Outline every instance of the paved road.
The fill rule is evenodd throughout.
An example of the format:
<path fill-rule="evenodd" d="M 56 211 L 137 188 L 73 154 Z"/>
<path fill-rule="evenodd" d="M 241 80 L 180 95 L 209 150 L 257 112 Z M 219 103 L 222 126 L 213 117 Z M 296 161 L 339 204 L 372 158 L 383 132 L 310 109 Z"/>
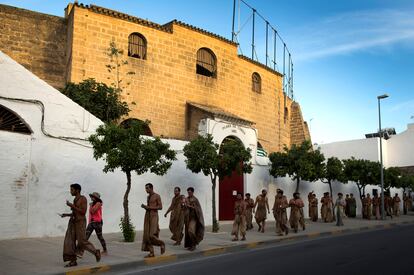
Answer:
<path fill-rule="evenodd" d="M 260 248 L 252 250 L 176 263 L 163 266 L 153 267 L 143 270 L 124 274 L 145 274 L 154 275 L 158 274 L 203 275 L 238 274 L 236 275 L 275 274 L 375 274 L 414 274 L 414 225 L 389 229 L 323 238 L 269 247 Z"/>

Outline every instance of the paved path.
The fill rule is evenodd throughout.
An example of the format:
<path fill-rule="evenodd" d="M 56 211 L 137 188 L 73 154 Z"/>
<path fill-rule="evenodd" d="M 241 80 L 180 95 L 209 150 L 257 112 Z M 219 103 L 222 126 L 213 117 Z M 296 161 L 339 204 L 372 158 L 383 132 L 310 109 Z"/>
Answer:
<path fill-rule="evenodd" d="M 139 271 L 133 271 L 122 274 L 175 275 L 212 275 L 228 275 L 235 274 L 239 275 L 264 274 L 331 274 L 340 275 L 361 274 L 366 275 L 371 274 L 375 275 L 382 274 L 414 274 L 412 255 L 414 248 L 414 240 L 412 236 L 414 225 L 405 225 L 386 230 L 381 230 L 370 232 L 363 232 L 359 234 L 353 234 L 292 243 L 279 244 L 274 246 L 222 255 L 219 257 L 201 258 L 194 260 L 165 265 L 160 267 L 152 267 Z"/>
<path fill-rule="evenodd" d="M 78 271 L 115 270 L 154 264 L 184 259 L 190 257 L 208 256 L 228 252 L 237 251 L 244 248 L 251 248 L 259 246 L 263 243 L 273 243 L 295 238 L 305 239 L 323 235 L 336 234 L 352 231 L 369 230 L 375 227 L 390 227 L 397 223 L 414 223 L 414 212 L 413 215 L 401 216 L 392 220 L 378 221 L 374 220 L 368 221 L 360 219 L 344 219 L 345 226 L 339 228 L 333 223 L 326 224 L 320 222 L 314 223 L 307 220 L 307 229 L 296 234 L 292 233 L 285 237 L 277 237 L 274 231 L 274 222 L 268 222 L 267 232 L 263 234 L 255 231 L 249 231 L 247 235 L 247 242 L 231 242 L 231 224 L 221 224 L 221 229 L 219 233 L 210 233 L 211 229 L 207 228 L 204 240 L 195 252 L 189 252 L 182 247 L 174 247 L 168 230 L 161 230 L 161 238 L 167 242 L 167 251 L 165 256 L 155 258 L 148 261 L 143 260 L 146 253 L 140 251 L 142 232 L 137 232 L 136 243 L 124 243 L 120 233 L 104 235 L 110 255 L 102 258 L 101 262 L 97 264 L 93 255 L 85 252 L 83 259 L 78 261 L 79 266 L 68 269 L 63 268 L 62 257 L 62 251 L 63 237 L 49 238 L 37 238 L 8 240 L 0 241 L 0 274 L 62 274 L 69 271 Z M 100 247 L 99 241 L 93 234 L 91 240 L 96 246 Z M 156 249 L 156 255 L 159 255 L 159 249 Z"/>

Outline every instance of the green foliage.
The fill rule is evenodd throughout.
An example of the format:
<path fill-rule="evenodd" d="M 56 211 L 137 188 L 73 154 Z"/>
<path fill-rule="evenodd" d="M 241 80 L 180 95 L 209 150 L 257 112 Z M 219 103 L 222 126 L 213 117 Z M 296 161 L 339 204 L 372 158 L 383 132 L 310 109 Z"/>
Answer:
<path fill-rule="evenodd" d="M 403 189 L 405 193 L 407 189 L 409 189 L 414 190 L 414 176 L 408 175 L 402 175 L 400 179 L 399 177 L 398 185 L 394 187 L 400 188 L 404 188 Z"/>
<path fill-rule="evenodd" d="M 329 186 L 331 196 L 333 196 L 332 183 L 332 182 L 337 181 L 345 182 L 346 181 L 344 176 L 343 169 L 343 165 L 342 161 L 335 157 L 330 157 L 324 165 L 323 174 L 323 178 L 322 176 L 321 181 L 328 184 Z"/>
<path fill-rule="evenodd" d="M 388 192 L 391 187 L 396 187 L 397 189 L 400 184 L 400 181 L 401 173 L 399 169 L 395 167 L 390 167 L 385 169 L 384 170 L 384 187 Z"/>
<path fill-rule="evenodd" d="M 134 242 L 136 233 L 134 225 L 131 222 L 129 218 L 127 219 L 123 219 L 125 218 L 121 217 L 119 225 L 124 238 L 125 242 Z"/>
<path fill-rule="evenodd" d="M 239 174 L 252 172 L 251 155 L 250 148 L 244 148 L 243 144 L 235 140 L 227 140 L 220 146 L 212 141 L 214 140 L 210 134 L 205 137 L 199 136 L 186 145 L 183 150 L 187 167 L 190 170 L 194 173 L 198 173 L 202 172 L 205 176 L 210 176 L 212 184 L 212 194 L 213 232 L 217 232 L 219 228 L 219 225 L 216 218 L 215 201 L 215 191 L 217 178 L 221 178 L 225 176 L 230 176 L 235 169 Z"/>
<path fill-rule="evenodd" d="M 202 172 L 206 176 L 211 176 L 218 175 L 219 161 L 218 155 L 219 145 L 213 142 L 213 138 L 210 134 L 206 137 L 199 136 L 186 145 L 183 150 L 186 158 L 185 163 L 186 161 L 187 168 L 194 173 L 198 173 Z"/>
<path fill-rule="evenodd" d="M 325 159 L 322 153 L 318 150 L 313 150 L 310 141 L 305 141 L 300 145 L 292 145 L 290 149 L 285 146 L 284 148 L 284 152 L 275 152 L 270 154 L 269 157 L 271 164 L 269 172 L 273 177 L 284 177 L 288 175 L 294 179 L 297 183 L 296 191 L 299 191 L 299 184 L 300 180 L 315 181 L 323 177 L 324 167 L 323 163 Z"/>
<path fill-rule="evenodd" d="M 340 181 L 344 180 L 343 167 L 344 169 L 342 161 L 335 157 L 330 157 L 327 161 L 325 166 L 324 169 L 323 178 L 327 180 L 326 181 L 330 182 L 335 181 Z"/>
<path fill-rule="evenodd" d="M 108 71 L 108 72 L 113 74 L 113 77 L 111 85 L 118 90 L 123 90 L 128 86 L 131 84 L 128 82 L 124 84 L 123 80 L 120 76 L 122 72 L 122 67 L 128 65 L 128 61 L 123 59 L 123 50 L 119 49 L 116 44 L 115 41 L 111 41 L 107 50 L 106 54 L 110 59 L 110 63 L 105 65 Z M 133 75 L 136 73 L 132 71 L 128 71 L 124 73 L 127 75 Z M 109 76 L 108 79 L 112 79 Z"/>
<path fill-rule="evenodd" d="M 129 218 L 128 196 L 131 188 L 131 171 L 135 171 L 139 175 L 149 172 L 159 175 L 164 175 L 172 165 L 172 161 L 176 159 L 176 152 L 170 149 L 170 145 L 161 141 L 158 137 L 154 138 L 143 138 L 145 124 L 149 123 L 148 121 L 144 122 L 138 121 L 130 121 L 125 129 L 119 125 L 111 124 L 100 125 L 95 134 L 89 137 L 89 140 L 93 146 L 95 160 L 103 158 L 106 163 L 103 170 L 106 174 L 108 171 L 112 172 L 116 169 L 120 169 L 127 175 L 127 188 L 124 197 L 124 221 L 126 221 L 122 228 L 125 236 L 130 239 L 131 233 Z"/>
<path fill-rule="evenodd" d="M 225 176 L 230 176 L 235 169 L 239 174 L 252 172 L 252 165 L 250 161 L 251 157 L 251 152 L 250 148 L 244 148 L 243 144 L 235 140 L 229 140 L 225 142 L 220 146 L 213 142 L 212 136 L 208 135 L 207 137 L 199 136 L 186 145 L 183 150 L 186 158 L 185 161 L 188 169 L 195 173 L 203 172 L 204 176 L 210 176 L 213 178 L 221 178 Z"/>
<path fill-rule="evenodd" d="M 365 195 L 365 189 L 367 185 L 376 185 L 380 184 L 380 163 L 362 159 L 351 158 L 343 161 L 344 165 L 344 177 L 347 181 L 351 181 L 355 182 L 358 188 L 361 200 L 362 200 L 362 195 Z"/>
<path fill-rule="evenodd" d="M 250 161 L 252 157 L 250 148 L 245 149 L 242 143 L 236 140 L 229 140 L 224 142 L 221 146 L 220 151 L 220 162 L 219 166 L 218 173 L 219 178 L 223 178 L 226 176 L 231 176 L 234 170 L 236 170 L 238 174 L 251 173 L 253 168 Z"/>
<path fill-rule="evenodd" d="M 127 103 L 121 100 L 120 95 L 120 91 L 103 83 L 96 82 L 95 79 L 90 78 L 78 83 L 67 83 L 62 93 L 84 108 L 98 118 L 107 123 L 113 122 L 118 120 L 123 116 L 128 114 L 130 110 Z"/>
<path fill-rule="evenodd" d="M 161 141 L 159 137 L 153 138 L 143 138 L 144 128 L 144 124 L 139 121 L 131 121 L 128 128 L 123 128 L 114 124 L 101 125 L 97 130 L 95 134 L 89 137 L 89 140 L 93 146 L 95 159 L 103 158 L 106 162 L 104 172 L 112 172 L 119 167 L 123 172 L 134 171 L 139 175 L 149 171 L 157 175 L 164 175 L 172 165 L 172 161 L 176 159 L 176 155 L 175 151 L 169 149 L 170 145 Z M 149 124 L 148 121 L 143 123 Z"/>

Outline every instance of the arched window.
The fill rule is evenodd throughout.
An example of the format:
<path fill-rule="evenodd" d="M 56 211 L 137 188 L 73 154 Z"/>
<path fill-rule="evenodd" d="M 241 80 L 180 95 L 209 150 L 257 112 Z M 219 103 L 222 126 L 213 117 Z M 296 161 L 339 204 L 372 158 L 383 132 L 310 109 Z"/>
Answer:
<path fill-rule="evenodd" d="M 284 110 L 284 123 L 286 124 L 288 121 L 289 116 L 289 112 L 287 107 L 285 107 Z"/>
<path fill-rule="evenodd" d="M 145 122 L 141 120 L 133 118 L 128 118 L 120 123 L 120 125 L 124 128 L 129 128 L 131 123 L 135 121 L 136 122 L 141 123 L 141 124 L 143 127 L 143 135 L 149 136 L 153 136 L 152 132 L 148 124 Z"/>
<path fill-rule="evenodd" d="M 217 74 L 217 65 L 216 58 L 213 52 L 209 49 L 205 48 L 198 49 L 197 56 L 196 73 L 202 75 L 215 78 Z"/>
<path fill-rule="evenodd" d="M 146 59 L 147 46 L 147 42 L 145 38 L 142 34 L 138 33 L 133 33 L 129 35 L 128 42 L 128 56 L 141 59 Z"/>
<path fill-rule="evenodd" d="M 32 132 L 28 125 L 17 115 L 13 112 L 7 108 L 1 105 L 0 106 L 0 130 L 15 132 L 25 134 L 31 134 Z"/>
<path fill-rule="evenodd" d="M 261 79 L 260 75 L 256 72 L 255 71 L 252 75 L 252 89 L 254 92 L 261 93 Z"/>

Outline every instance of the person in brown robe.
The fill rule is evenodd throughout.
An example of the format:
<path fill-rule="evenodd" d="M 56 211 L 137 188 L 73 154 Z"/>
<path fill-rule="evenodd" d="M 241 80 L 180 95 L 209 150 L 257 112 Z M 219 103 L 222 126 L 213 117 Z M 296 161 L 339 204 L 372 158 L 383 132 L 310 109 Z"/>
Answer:
<path fill-rule="evenodd" d="M 316 222 L 317 222 L 318 218 L 318 199 L 316 198 L 316 194 L 313 193 L 313 190 L 312 192 L 308 194 L 309 212 L 309 217 L 311 221 Z"/>
<path fill-rule="evenodd" d="M 174 191 L 174 196 L 172 200 L 171 204 L 164 216 L 165 218 L 171 211 L 169 225 L 170 232 L 171 230 L 172 235 L 171 239 L 175 241 L 174 245 L 180 245 L 184 235 L 183 233 L 185 214 L 185 210 L 184 206 L 185 202 L 185 196 L 180 194 L 180 188 L 175 186 Z"/>
<path fill-rule="evenodd" d="M 350 199 L 349 194 L 346 194 L 345 201 L 346 207 L 345 205 L 345 210 L 344 212 L 345 216 L 349 217 L 350 215 Z"/>
<path fill-rule="evenodd" d="M 283 195 L 283 190 L 279 189 L 277 189 L 277 194 L 275 197 L 275 201 L 273 207 L 273 213 L 276 223 L 276 232 L 279 236 L 283 236 L 284 232 L 287 236 L 289 232 L 287 224 L 287 212 L 286 210 L 289 205 L 286 196 Z"/>
<path fill-rule="evenodd" d="M 321 212 L 322 219 L 325 223 L 328 222 L 333 222 L 333 209 L 332 200 L 329 194 L 329 192 L 325 192 L 323 197 L 321 199 L 321 205 L 322 203 Z"/>
<path fill-rule="evenodd" d="M 313 191 L 309 193 L 308 194 L 308 215 L 311 220 L 312 220 L 311 204 L 311 201 L 313 197 Z"/>
<path fill-rule="evenodd" d="M 361 196 L 362 208 L 362 218 L 365 219 L 370 219 L 368 218 L 369 204 L 370 204 L 368 198 L 369 198 L 369 194 L 367 194 L 367 197 L 364 195 Z"/>
<path fill-rule="evenodd" d="M 305 206 L 302 200 L 299 195 L 300 194 L 296 192 L 293 194 L 293 198 L 289 201 L 289 207 L 291 207 L 291 209 L 289 221 L 291 227 L 294 231 L 297 234 L 299 225 L 300 223 L 305 231 L 305 227 L 303 221 L 301 221 L 302 219 L 301 209 Z"/>
<path fill-rule="evenodd" d="M 76 183 L 70 185 L 70 191 L 71 195 L 75 197 L 73 203 L 70 203 L 68 200 L 66 203 L 71 209 L 73 213 L 67 214 L 61 214 L 60 217 L 70 217 L 64 241 L 63 254 L 63 261 L 65 262 L 69 261 L 70 262 L 64 266 L 66 267 L 77 266 L 77 252 L 85 250 L 95 255 L 96 261 L 99 262 L 101 258 L 100 250 L 96 249 L 86 238 L 86 222 L 87 200 L 81 193 L 81 186 Z"/>
<path fill-rule="evenodd" d="M 377 220 L 381 219 L 380 210 L 381 200 L 378 194 L 374 194 L 374 196 L 372 200 L 372 213 L 374 217 L 375 215 L 376 220 Z"/>
<path fill-rule="evenodd" d="M 159 222 L 158 211 L 162 209 L 162 204 L 160 195 L 154 192 L 152 183 L 147 183 L 145 186 L 145 190 L 148 194 L 147 200 L 147 204 L 142 204 L 141 207 L 146 210 L 144 221 L 144 226 L 142 244 L 141 251 L 148 251 L 149 253 L 146 258 L 154 257 L 154 250 L 153 246 L 160 246 L 161 254 L 165 254 L 165 243 L 159 239 L 159 233 L 160 231 L 159 226 Z"/>
<path fill-rule="evenodd" d="M 407 215 L 408 210 L 409 206 L 409 202 L 408 197 L 405 192 L 403 195 L 403 214 L 406 215 Z"/>
<path fill-rule="evenodd" d="M 397 195 L 399 194 L 395 194 L 394 198 L 393 199 L 393 212 L 395 216 L 399 216 L 400 214 L 400 204 L 401 200 L 399 196 Z"/>
<path fill-rule="evenodd" d="M 205 228 L 204 223 L 203 213 L 200 204 L 198 200 L 194 195 L 194 188 L 192 187 L 187 188 L 188 196 L 185 202 L 185 207 L 187 208 L 186 212 L 185 223 L 185 238 L 184 247 L 191 251 L 194 251 L 197 245 L 203 240 Z"/>
<path fill-rule="evenodd" d="M 385 192 L 384 203 L 385 209 L 385 213 L 386 215 L 391 217 L 392 220 L 393 216 L 393 212 L 392 214 L 393 206 L 393 200 L 388 192 L 386 194 Z"/>
<path fill-rule="evenodd" d="M 246 193 L 246 199 L 245 197 L 246 207 L 246 230 L 250 230 L 253 229 L 253 220 L 252 222 L 253 216 L 253 211 L 255 202 L 254 201 L 251 197 L 250 193 Z"/>
<path fill-rule="evenodd" d="M 366 214 L 366 218 L 369 220 L 371 220 L 372 212 L 372 199 L 369 193 L 368 193 L 366 197 L 366 201 L 367 201 L 366 203 L 367 207 Z"/>
<path fill-rule="evenodd" d="M 267 192 L 264 188 L 261 194 L 256 197 L 256 202 L 255 200 L 254 208 L 256 209 L 255 218 L 256 222 L 259 226 L 258 231 L 264 233 L 265 231 L 265 222 L 267 217 L 267 213 L 270 214 L 269 205 L 268 203 Z"/>
<path fill-rule="evenodd" d="M 237 200 L 235 201 L 234 208 L 234 214 L 235 216 L 233 224 L 232 232 L 231 234 L 235 237 L 231 240 L 233 241 L 238 241 L 239 239 L 239 231 L 242 238 L 241 239 L 242 241 L 246 240 L 246 203 L 243 199 L 243 194 L 239 192 L 237 195 Z"/>

